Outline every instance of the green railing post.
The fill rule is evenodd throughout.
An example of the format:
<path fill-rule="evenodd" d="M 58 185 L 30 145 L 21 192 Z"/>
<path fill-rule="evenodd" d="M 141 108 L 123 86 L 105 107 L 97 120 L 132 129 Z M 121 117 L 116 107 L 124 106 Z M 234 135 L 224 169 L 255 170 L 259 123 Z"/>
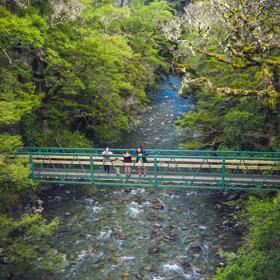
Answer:
<path fill-rule="evenodd" d="M 36 179 L 35 172 L 34 168 L 35 170 L 33 158 L 31 152 L 29 155 L 29 162 L 31 166 L 31 177 L 34 182 Z"/>
<path fill-rule="evenodd" d="M 94 181 L 94 166 L 92 156 L 90 156 L 90 169 L 91 179 L 91 183 L 95 182 Z"/>
<path fill-rule="evenodd" d="M 223 154 L 222 159 L 222 163 L 221 178 L 221 187 L 224 191 L 225 187 L 225 159 Z"/>
<path fill-rule="evenodd" d="M 157 159 L 158 158 L 154 157 L 154 187 L 157 187 L 158 184 L 157 177 L 158 170 L 157 165 Z"/>

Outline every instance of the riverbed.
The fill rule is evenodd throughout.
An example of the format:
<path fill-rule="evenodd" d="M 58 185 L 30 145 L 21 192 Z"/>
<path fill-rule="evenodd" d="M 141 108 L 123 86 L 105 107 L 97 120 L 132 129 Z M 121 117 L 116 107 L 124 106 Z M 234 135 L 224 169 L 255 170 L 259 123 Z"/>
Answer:
<path fill-rule="evenodd" d="M 44 213 L 48 218 L 59 217 L 60 223 L 60 228 L 50 242 L 64 258 L 65 268 L 49 279 L 148 279 L 154 280 L 175 279 L 206 280 L 208 276 L 213 275 L 217 266 L 225 266 L 225 261 L 221 256 L 222 251 L 235 250 L 241 243 L 240 236 L 224 225 L 225 221 L 229 220 L 232 214 L 223 207 L 221 202 L 222 196 L 210 191 L 180 190 L 155 190 L 109 187 L 99 187 L 57 186 L 44 192 Z M 193 110 L 195 105 L 193 101 L 182 98 L 178 95 L 180 84 L 180 77 L 171 75 L 162 80 L 158 91 L 151 94 L 151 101 L 146 111 L 141 117 L 142 124 L 131 131 L 117 147 L 135 147 L 142 144 L 145 148 L 177 149 L 179 144 L 181 132 L 176 126 L 174 122 L 186 112 Z"/>

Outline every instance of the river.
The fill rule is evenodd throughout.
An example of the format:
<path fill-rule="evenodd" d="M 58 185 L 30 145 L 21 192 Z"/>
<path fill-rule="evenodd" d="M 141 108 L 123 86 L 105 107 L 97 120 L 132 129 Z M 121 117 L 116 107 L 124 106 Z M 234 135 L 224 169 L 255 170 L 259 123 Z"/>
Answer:
<path fill-rule="evenodd" d="M 224 265 L 224 260 L 220 255 L 221 251 L 234 250 L 242 243 L 240 237 L 225 226 L 225 221 L 229 220 L 232 214 L 221 206 L 221 196 L 209 191 L 154 190 L 103 187 L 103 188 L 68 186 L 61 186 L 49 189 L 43 193 L 45 214 L 48 218 L 59 217 L 60 227 L 50 242 L 65 258 L 65 268 L 48 279 L 92 279 L 97 280 L 128 279 L 161 280 L 173 279 L 206 280 L 209 275 L 213 275 L 217 267 Z M 178 148 L 181 131 L 175 126 L 174 121 L 187 111 L 193 110 L 195 104 L 190 100 L 181 98 L 178 94 L 180 83 L 179 77 L 171 75 L 161 81 L 159 90 L 151 94 L 151 101 L 146 112 L 141 116 L 142 124 L 126 136 L 124 141 L 119 143 L 119 147 L 134 147 L 140 145 L 150 148 Z"/>

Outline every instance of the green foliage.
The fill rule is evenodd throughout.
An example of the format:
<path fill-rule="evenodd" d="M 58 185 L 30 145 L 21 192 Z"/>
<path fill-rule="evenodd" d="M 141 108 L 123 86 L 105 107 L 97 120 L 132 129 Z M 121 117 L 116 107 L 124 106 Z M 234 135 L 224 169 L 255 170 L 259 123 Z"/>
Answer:
<path fill-rule="evenodd" d="M 0 68 L 0 82 L 2 86 L 0 90 L 1 97 L 0 98 L 0 111 L 4 113 L 0 117 L 0 122 L 7 125 L 14 124 L 20 121 L 23 115 L 30 111 L 34 107 L 39 106 L 41 97 L 40 93 L 34 93 L 34 84 L 31 82 L 19 82 L 17 78 L 15 73 Z"/>
<path fill-rule="evenodd" d="M 217 96 L 212 92 L 202 91 L 196 95 L 197 100 L 196 112 L 186 114 L 182 119 L 177 122 L 180 126 L 187 127 L 192 132 L 184 145 L 186 147 L 194 141 L 198 147 L 208 148 L 213 147 L 221 149 L 248 150 L 261 150 L 276 149 L 272 146 L 271 137 L 275 135 L 278 118 L 272 119 L 269 108 L 265 107 L 259 101 L 252 97 L 247 97 L 239 98 L 235 97 L 229 98 L 223 98 L 223 96 Z"/>
<path fill-rule="evenodd" d="M 147 100 L 145 89 L 154 82 L 156 70 L 169 68 L 160 53 L 168 46 L 168 42 L 161 30 L 161 25 L 172 18 L 172 12 L 167 2 L 154 2 L 148 5 L 138 1 L 128 6 L 118 7 L 112 1 L 95 3 L 91 1 L 81 1 L 82 11 L 73 17 L 71 7 L 65 3 L 63 13 L 59 13 L 56 3 L 44 4 L 39 1 L 30 1 L 25 3 L 25 9 L 19 10 L 6 5 L 11 11 L 1 8 L 3 14 L 12 19 L 3 26 L 3 32 L 7 46 L 2 54 L 5 61 L 2 72 L 5 74 L 2 82 L 5 87 L 6 98 L 15 99 L 14 103 L 0 103 L 1 108 L 10 107 L 10 111 L 3 116 L 12 123 L 21 120 L 19 129 L 26 145 L 69 145 L 87 146 L 95 142 L 100 142 L 117 140 L 123 131 L 128 130 L 131 122 L 135 121 L 139 112 L 143 111 Z M 14 49 L 14 38 L 10 35 L 17 30 L 17 50 Z M 17 84 L 19 89 L 9 94 L 10 84 Z M 52 18 L 45 12 L 51 8 L 56 17 Z M 19 108 L 20 116 L 14 112 L 15 108 Z M 73 135 L 79 135 L 75 141 L 71 140 Z"/>
<path fill-rule="evenodd" d="M 38 47 L 42 46 L 44 39 L 41 35 L 41 32 L 34 24 L 35 21 L 37 26 L 38 25 L 44 29 L 45 26 L 43 22 L 39 20 L 38 16 L 21 18 L 11 13 L 2 7 L 0 5 L 0 34 L 1 50 L 9 48 L 12 46 L 16 46 L 20 43 L 22 47 L 26 47 L 31 44 Z"/>
<path fill-rule="evenodd" d="M 47 237 L 51 235 L 58 226 L 58 221 L 54 220 L 48 224 L 44 222 L 41 216 L 37 214 L 31 215 L 23 215 L 18 221 L 4 216 L 0 216 L 0 255 L 1 259 L 0 272 L 0 279 L 14 279 L 17 277 L 21 277 L 21 279 L 30 279 L 30 277 L 34 277 L 34 273 L 39 272 L 41 277 L 47 272 L 54 271 L 63 267 L 63 263 L 61 257 L 57 255 L 57 252 L 49 247 L 47 243 Z"/>
<path fill-rule="evenodd" d="M 263 200 L 257 201 L 256 199 L 252 199 L 249 207 L 250 225 L 250 230 L 247 239 L 247 243 L 245 247 L 241 249 L 235 257 L 229 261 L 229 264 L 223 269 L 219 269 L 215 278 L 215 280 L 241 280 L 245 279 L 258 280 L 271 280 L 278 279 L 280 274 L 280 225 L 280 194 L 272 200 Z"/>
<path fill-rule="evenodd" d="M 183 92 L 194 95 L 197 102 L 196 112 L 187 114 L 177 123 L 190 131 L 189 136 L 181 147 L 186 147 L 245 150 L 279 150 L 279 92 L 280 88 L 279 79 L 279 45 L 277 45 L 277 38 L 279 14 L 274 12 L 277 8 L 273 2 L 269 7 L 258 1 L 249 1 L 241 2 L 222 0 L 224 1 L 204 1 L 203 6 L 200 0 L 189 5 L 186 17 L 186 23 L 181 35 L 184 42 L 178 46 L 181 69 L 185 74 Z M 270 36 L 267 35 L 267 22 L 271 22 Z M 262 10 L 258 17 L 257 10 Z"/>

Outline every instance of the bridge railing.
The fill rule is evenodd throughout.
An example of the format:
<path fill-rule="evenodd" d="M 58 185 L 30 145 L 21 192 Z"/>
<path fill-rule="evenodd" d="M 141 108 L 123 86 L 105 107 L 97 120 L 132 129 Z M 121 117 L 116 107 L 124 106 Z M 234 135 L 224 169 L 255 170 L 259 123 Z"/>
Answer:
<path fill-rule="evenodd" d="M 81 184 L 136 186 L 157 187 L 178 187 L 222 189 L 226 190 L 231 189 L 236 189 L 245 190 L 249 189 L 262 190 L 276 190 L 280 184 L 280 153 L 247 152 L 225 151 L 167 150 L 153 150 L 147 149 L 147 162 L 140 166 L 136 163 L 135 156 L 131 165 L 132 172 L 130 176 L 126 177 L 123 170 L 122 153 L 128 149 L 111 149 L 115 153 L 110 156 L 111 174 L 104 173 L 103 168 L 104 163 L 101 153 L 103 149 L 57 148 L 42 148 L 26 148 L 17 155 L 29 159 L 32 169 L 32 177 L 35 181 L 48 183 Z M 120 175 L 115 172 L 116 168 L 120 168 Z M 141 169 L 141 177 L 138 176 L 139 169 Z M 118 162 L 114 161 L 117 157 L 121 160 Z M 143 176 L 145 172 L 147 176 Z"/>
<path fill-rule="evenodd" d="M 245 156 L 246 157 L 268 157 L 272 158 L 276 157 L 280 158 L 280 152 L 251 151 L 244 151 L 222 150 L 197 150 L 175 149 L 145 149 L 149 155 L 162 155 L 166 154 L 170 155 L 180 155 L 184 156 L 189 155 L 205 156 L 203 155 L 216 156 L 222 156 L 229 157 L 227 156 L 241 157 Z M 72 148 L 58 147 L 23 147 L 20 153 L 82 153 L 97 154 L 101 154 L 104 149 L 102 148 L 76 148 L 70 147 Z M 131 153 L 136 149 L 126 148 L 128 149 L 120 148 L 109 149 L 116 154 L 120 154 L 126 151 L 130 151 Z"/>

